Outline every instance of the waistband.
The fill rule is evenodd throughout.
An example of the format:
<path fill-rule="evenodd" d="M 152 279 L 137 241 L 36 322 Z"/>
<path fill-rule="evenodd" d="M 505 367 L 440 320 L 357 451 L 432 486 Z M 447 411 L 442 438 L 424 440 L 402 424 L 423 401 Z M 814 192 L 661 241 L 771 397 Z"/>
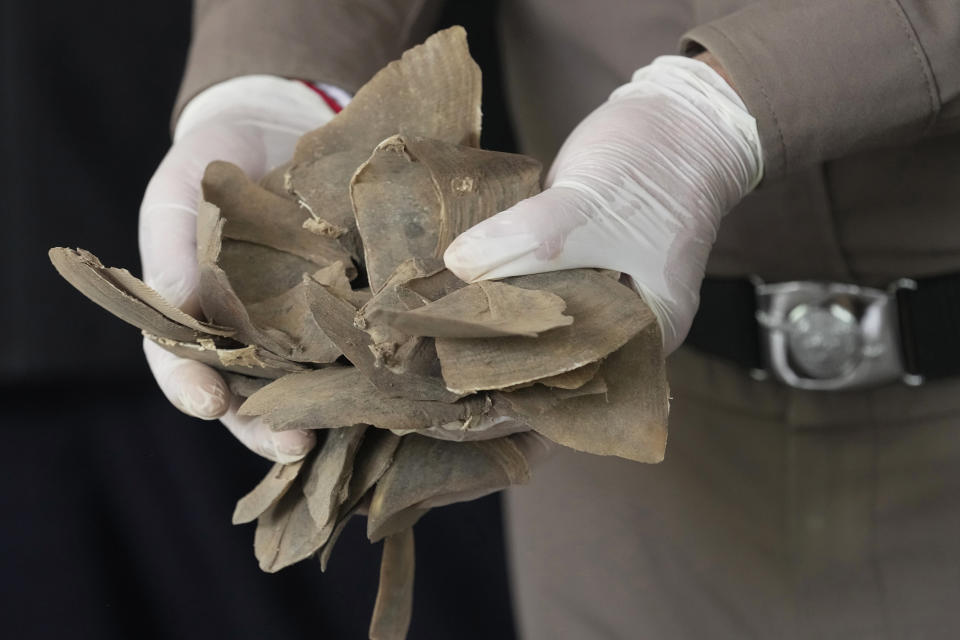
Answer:
<path fill-rule="evenodd" d="M 754 418 L 775 419 L 790 428 L 854 428 L 873 425 L 893 427 L 948 420 L 956 422 L 958 439 L 960 437 L 960 379 L 953 378 L 931 381 L 917 388 L 896 383 L 872 388 L 830 392 L 810 391 L 788 387 L 773 380 L 757 380 L 744 368 L 716 356 L 706 354 L 690 346 L 683 346 L 667 359 L 672 405 L 685 402 L 695 402 L 742 414 L 745 421 Z"/>

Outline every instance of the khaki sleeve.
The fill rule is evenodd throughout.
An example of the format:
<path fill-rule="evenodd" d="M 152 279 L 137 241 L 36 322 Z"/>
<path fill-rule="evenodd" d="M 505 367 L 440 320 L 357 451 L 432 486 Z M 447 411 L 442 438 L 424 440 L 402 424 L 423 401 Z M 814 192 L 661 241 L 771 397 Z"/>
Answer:
<path fill-rule="evenodd" d="M 753 3 L 736 12 L 690 30 L 682 39 L 681 48 L 688 54 L 705 47 L 723 64 L 752 114 L 757 118 L 765 158 L 765 176 L 771 179 L 801 168 L 874 147 L 910 143 L 926 135 L 960 131 L 960 0 L 770 0 Z"/>
<path fill-rule="evenodd" d="M 184 76 L 173 114 L 174 122 L 187 101 L 205 88 L 232 77 L 253 74 L 268 74 L 328 83 L 353 93 L 386 63 L 396 58 L 420 36 L 427 0 L 225 0 L 195 0 L 192 38 Z"/>

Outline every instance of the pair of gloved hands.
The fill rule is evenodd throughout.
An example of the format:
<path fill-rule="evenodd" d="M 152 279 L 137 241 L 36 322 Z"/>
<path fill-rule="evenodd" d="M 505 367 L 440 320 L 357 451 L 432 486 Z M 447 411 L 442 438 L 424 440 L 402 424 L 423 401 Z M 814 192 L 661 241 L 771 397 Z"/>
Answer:
<path fill-rule="evenodd" d="M 696 312 L 706 261 L 722 216 L 756 185 L 763 171 L 757 125 L 732 87 L 707 63 L 668 55 L 641 69 L 577 127 L 563 145 L 545 181 L 544 191 L 481 223 L 455 239 L 444 255 L 447 267 L 465 281 L 580 267 L 604 268 L 624 272 L 654 312 L 662 330 L 666 354 L 681 344 Z M 148 186 L 141 209 L 140 243 L 145 281 L 190 314 L 198 314 L 195 217 L 203 171 L 210 160 L 226 160 L 237 164 L 254 180 L 290 158 L 300 135 L 329 121 L 335 114 L 322 98 L 301 83 L 268 76 L 247 76 L 218 84 L 190 101 L 177 124 L 173 145 Z M 246 447 L 274 461 L 289 462 L 303 457 L 316 442 L 310 431 L 273 432 L 260 419 L 237 416 L 238 403 L 216 371 L 197 362 L 181 359 L 145 340 L 144 347 L 150 367 L 166 397 L 182 411 L 200 418 L 221 420 Z M 543 448 L 530 443 L 537 454 Z"/>

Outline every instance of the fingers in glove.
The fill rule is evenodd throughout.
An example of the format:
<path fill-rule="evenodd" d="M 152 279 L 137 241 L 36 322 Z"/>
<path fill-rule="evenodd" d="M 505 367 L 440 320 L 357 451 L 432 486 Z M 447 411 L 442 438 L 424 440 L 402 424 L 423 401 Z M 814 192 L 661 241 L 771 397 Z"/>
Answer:
<path fill-rule="evenodd" d="M 243 400 L 232 396 L 221 376 L 209 366 L 173 355 L 145 338 L 144 349 L 149 366 L 163 393 L 173 405 L 188 415 L 207 420 L 220 419 L 233 435 L 252 451 L 270 460 L 286 464 L 303 458 L 315 445 L 316 437 L 311 431 L 295 431 L 273 432 L 260 418 L 238 416 L 236 412 Z"/>
<path fill-rule="evenodd" d="M 563 190 L 549 189 L 474 226 L 456 238 L 449 246 L 444 255 L 445 264 L 454 274 L 468 282 L 589 265 L 570 265 L 575 258 L 569 250 L 568 242 L 574 230 L 585 225 L 588 219 Z"/>
<path fill-rule="evenodd" d="M 199 273 L 196 255 L 196 216 L 193 210 L 167 205 L 145 205 L 141 212 L 139 230 L 144 282 L 162 295 L 167 301 L 195 317 L 202 316 L 196 291 L 199 280 Z"/>
<path fill-rule="evenodd" d="M 644 285 L 655 291 L 666 290 L 670 274 L 663 269 L 663 248 L 653 244 L 669 232 L 644 235 L 637 234 L 629 221 L 618 217 L 616 208 L 611 207 L 599 221 L 596 208 L 582 191 L 576 187 L 554 186 L 476 225 L 456 238 L 444 253 L 445 265 L 458 277 L 468 282 L 568 269 L 591 267 L 610 269 L 632 274 L 639 272 L 645 274 Z M 679 248 L 685 237 L 680 229 L 673 229 L 669 234 Z M 621 250 L 626 243 L 630 248 L 629 252 Z"/>
<path fill-rule="evenodd" d="M 212 368 L 198 362 L 179 357 L 165 350 L 148 339 L 144 339 L 144 350 L 148 365 L 163 393 L 174 406 L 188 415 L 207 420 L 217 419 L 226 414 L 230 405 L 230 393 L 226 384 L 220 375 Z"/>
<path fill-rule="evenodd" d="M 316 443 L 316 434 L 310 430 L 272 431 L 260 417 L 238 416 L 237 411 L 243 402 L 242 398 L 234 397 L 231 402 L 229 410 L 220 420 L 242 444 L 255 453 L 275 462 L 287 464 L 303 459 Z"/>

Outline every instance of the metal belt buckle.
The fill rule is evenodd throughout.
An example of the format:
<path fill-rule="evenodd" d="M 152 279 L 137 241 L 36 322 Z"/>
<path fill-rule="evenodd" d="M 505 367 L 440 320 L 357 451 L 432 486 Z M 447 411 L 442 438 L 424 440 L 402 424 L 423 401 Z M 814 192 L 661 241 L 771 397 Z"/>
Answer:
<path fill-rule="evenodd" d="M 768 284 L 755 281 L 761 342 L 768 372 L 783 383 L 796 388 L 815 390 L 838 390 L 877 385 L 900 379 L 909 384 L 919 384 L 919 378 L 905 373 L 901 357 L 895 292 L 898 288 L 916 286 L 911 280 L 900 280 L 887 291 L 847 284 L 798 281 Z"/>

